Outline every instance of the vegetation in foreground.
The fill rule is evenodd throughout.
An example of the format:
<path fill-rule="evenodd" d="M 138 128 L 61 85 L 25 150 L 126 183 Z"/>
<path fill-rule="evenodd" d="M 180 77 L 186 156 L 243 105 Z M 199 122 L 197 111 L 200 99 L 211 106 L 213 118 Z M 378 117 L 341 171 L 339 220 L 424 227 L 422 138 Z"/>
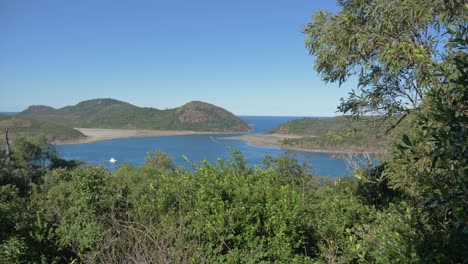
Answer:
<path fill-rule="evenodd" d="M 146 165 L 138 168 L 124 164 L 113 174 L 103 168 L 59 159 L 44 140 L 32 141 L 18 138 L 7 156 L 6 149 L 2 149 L 0 180 L 0 216 L 2 232 L 0 238 L 0 258 L 8 263 L 66 263 L 73 262 L 132 263 L 146 263 L 279 262 L 283 263 L 350 262 L 406 263 L 415 262 L 459 262 L 467 257 L 466 236 L 461 226 L 453 226 L 454 215 L 445 216 L 438 213 L 447 209 L 445 204 L 426 204 L 420 194 L 405 186 L 398 187 L 388 179 L 376 178 L 382 170 L 395 167 L 390 162 L 361 172 L 366 179 L 345 178 L 334 181 L 311 175 L 307 164 L 300 164 L 292 157 L 266 158 L 264 167 L 248 167 L 243 156 L 234 150 L 231 160 L 218 160 L 215 165 L 205 161 L 195 165 L 193 173 L 174 166 L 168 155 L 158 151 L 147 156 Z"/>
<path fill-rule="evenodd" d="M 341 105 L 342 112 L 354 114 L 370 111 L 383 111 L 386 115 L 404 118 L 412 110 L 416 118 L 394 147 L 393 154 L 377 166 L 355 171 L 353 179 L 345 178 L 333 182 L 311 175 L 305 166 L 288 157 L 266 158 L 264 167 L 249 168 L 241 154 L 235 152 L 230 160 L 220 160 L 215 164 L 204 162 L 195 165 L 195 172 L 189 172 L 176 168 L 164 153 L 157 152 L 147 157 L 147 165 L 137 169 L 127 164 L 112 174 L 102 168 L 59 159 L 44 142 L 18 139 L 10 146 L 4 143 L 0 153 L 0 258 L 8 263 L 34 262 L 45 263 L 88 262 L 122 263 L 199 262 L 364 263 L 465 263 L 468 259 L 468 132 L 468 48 L 467 7 L 464 1 L 338 1 L 344 10 L 335 15 L 318 12 L 306 29 L 310 51 L 317 56 L 317 69 L 326 80 L 344 82 L 354 69 L 360 69 L 360 90 L 352 93 Z M 443 51 L 438 45 L 441 39 L 434 36 L 449 38 Z"/>

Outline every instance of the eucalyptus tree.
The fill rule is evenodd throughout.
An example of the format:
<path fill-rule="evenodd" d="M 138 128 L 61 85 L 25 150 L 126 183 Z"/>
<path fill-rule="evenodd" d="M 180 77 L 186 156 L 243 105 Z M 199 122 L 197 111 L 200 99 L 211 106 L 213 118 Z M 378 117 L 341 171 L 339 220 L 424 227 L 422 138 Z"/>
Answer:
<path fill-rule="evenodd" d="M 401 1 L 379 0 L 338 0 L 342 10 L 335 14 L 324 11 L 314 13 L 311 22 L 305 27 L 304 32 L 307 36 L 306 45 L 311 55 L 316 58 L 315 67 L 324 81 L 342 84 L 349 80 L 350 76 L 358 76 L 357 87 L 349 93 L 349 97 L 342 100 L 338 110 L 346 114 L 358 115 L 371 114 L 403 117 L 410 111 L 418 107 L 426 92 L 440 84 L 441 80 L 433 74 L 436 67 L 445 63 L 452 50 L 443 44 L 448 38 L 447 31 L 467 23 L 467 5 L 465 0 L 409 0 Z"/>
<path fill-rule="evenodd" d="M 468 259 L 468 147 L 468 5 L 465 0 L 338 0 L 342 10 L 335 14 L 323 11 L 313 14 L 312 21 L 303 29 L 307 35 L 306 46 L 316 59 L 315 68 L 324 81 L 342 84 L 357 76 L 357 85 L 341 103 L 338 110 L 345 114 L 358 115 L 378 114 L 387 117 L 398 116 L 392 127 L 397 126 L 405 116 L 413 112 L 412 127 L 405 132 L 392 156 L 380 164 L 376 174 L 361 181 L 361 185 L 377 185 L 370 189 L 381 195 L 391 190 L 399 191 L 400 199 L 385 200 L 383 207 L 394 208 L 382 214 L 382 218 L 369 226 L 350 231 L 351 237 L 357 240 L 352 256 L 364 261 L 382 262 L 397 251 L 400 257 L 405 252 L 407 258 L 404 262 L 463 263 Z"/>

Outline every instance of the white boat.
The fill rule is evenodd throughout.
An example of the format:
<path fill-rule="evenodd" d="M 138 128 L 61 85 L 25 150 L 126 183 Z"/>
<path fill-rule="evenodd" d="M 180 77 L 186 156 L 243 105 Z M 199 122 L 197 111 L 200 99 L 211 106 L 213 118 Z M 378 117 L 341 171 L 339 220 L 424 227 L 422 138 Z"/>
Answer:
<path fill-rule="evenodd" d="M 109 161 L 111 163 L 115 163 L 118 161 L 116 159 L 112 157 Z"/>

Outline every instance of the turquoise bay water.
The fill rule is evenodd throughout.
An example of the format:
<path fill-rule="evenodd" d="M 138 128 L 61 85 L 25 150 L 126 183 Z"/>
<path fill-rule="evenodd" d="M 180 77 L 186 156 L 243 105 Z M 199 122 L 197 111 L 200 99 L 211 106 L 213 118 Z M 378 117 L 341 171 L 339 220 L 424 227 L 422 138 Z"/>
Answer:
<path fill-rule="evenodd" d="M 244 141 L 232 140 L 223 140 L 223 138 L 231 135 L 189 135 L 187 136 L 169 136 L 159 137 L 115 139 L 86 144 L 56 145 L 57 151 L 63 158 L 80 160 L 97 165 L 101 165 L 112 171 L 116 170 L 121 164 L 130 163 L 137 167 L 143 165 L 145 155 L 158 149 L 170 155 L 176 165 L 181 166 L 189 170 L 193 169 L 192 164 L 184 159 L 184 155 L 192 162 L 196 163 L 205 159 L 214 163 L 219 158 L 230 159 L 230 148 L 239 150 L 243 153 L 250 166 L 261 165 L 263 158 L 267 155 L 278 157 L 287 151 L 278 148 L 253 146 Z M 345 161 L 333 157 L 328 153 L 310 153 L 294 151 L 299 161 L 306 161 L 310 163 L 318 176 L 328 176 L 334 178 L 351 174 L 347 171 Z M 241 118 L 252 125 L 252 133 L 263 133 L 280 124 L 299 117 L 270 117 L 242 116 Z M 112 157 L 118 160 L 115 164 L 107 162 Z"/>

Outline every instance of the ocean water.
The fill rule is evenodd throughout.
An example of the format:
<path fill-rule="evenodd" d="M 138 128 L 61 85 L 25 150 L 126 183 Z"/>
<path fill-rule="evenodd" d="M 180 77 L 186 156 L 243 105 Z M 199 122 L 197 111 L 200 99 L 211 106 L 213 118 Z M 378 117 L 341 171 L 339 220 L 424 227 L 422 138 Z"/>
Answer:
<path fill-rule="evenodd" d="M 157 148 L 170 155 L 176 165 L 192 171 L 194 163 L 198 163 L 205 159 L 214 163 L 219 158 L 229 159 L 231 155 L 231 149 L 239 150 L 245 157 L 250 166 L 262 165 L 262 161 L 266 155 L 277 157 L 283 155 L 286 151 L 278 148 L 253 146 L 244 141 L 232 140 L 222 140 L 226 137 L 239 134 L 224 135 L 197 135 L 138 138 L 115 139 L 86 144 L 69 144 L 56 146 L 59 155 L 66 159 L 80 160 L 97 165 L 101 165 L 114 172 L 121 164 L 128 163 L 138 167 L 144 164 L 144 157 L 150 152 L 154 152 Z M 334 178 L 350 175 L 343 160 L 335 157 L 329 153 L 313 153 L 290 151 L 301 162 L 307 161 L 313 168 L 316 174 L 320 176 L 327 176 Z M 251 124 L 253 130 L 248 133 L 263 133 L 280 124 L 301 117 L 277 117 L 241 116 L 242 119 Z M 112 157 L 118 161 L 114 164 L 107 161 Z"/>

